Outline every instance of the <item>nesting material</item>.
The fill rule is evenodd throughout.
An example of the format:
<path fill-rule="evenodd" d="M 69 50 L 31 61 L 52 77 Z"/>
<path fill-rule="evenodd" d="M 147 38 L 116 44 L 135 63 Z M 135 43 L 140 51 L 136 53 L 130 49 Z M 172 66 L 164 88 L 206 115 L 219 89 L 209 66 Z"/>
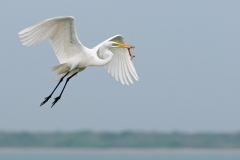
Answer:
<path fill-rule="evenodd" d="M 128 48 L 129 54 L 131 58 L 131 61 L 134 57 L 135 58 L 134 52 L 134 48 L 136 47 L 131 47 L 133 48 Z M 131 51 L 131 49 L 132 49 L 132 50 Z"/>

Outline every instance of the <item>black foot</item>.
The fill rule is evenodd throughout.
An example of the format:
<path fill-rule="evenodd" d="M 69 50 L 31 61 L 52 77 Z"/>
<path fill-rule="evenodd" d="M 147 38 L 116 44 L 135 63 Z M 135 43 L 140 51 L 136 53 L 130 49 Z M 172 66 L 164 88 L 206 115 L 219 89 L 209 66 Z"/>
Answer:
<path fill-rule="evenodd" d="M 44 105 L 51 97 L 51 94 L 50 96 L 46 97 L 44 101 L 40 104 L 40 106 Z"/>
<path fill-rule="evenodd" d="M 58 98 L 57 96 L 52 104 L 51 109 L 61 97 L 59 95 Z"/>

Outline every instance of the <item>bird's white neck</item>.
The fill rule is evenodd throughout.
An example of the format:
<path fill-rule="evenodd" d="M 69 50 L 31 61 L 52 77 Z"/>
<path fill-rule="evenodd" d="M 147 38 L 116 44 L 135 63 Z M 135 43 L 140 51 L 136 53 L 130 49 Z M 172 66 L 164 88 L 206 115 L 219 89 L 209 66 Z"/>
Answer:
<path fill-rule="evenodd" d="M 92 62 L 91 66 L 101 66 L 105 65 L 111 61 L 113 55 L 112 52 L 105 48 L 100 48 L 99 53 L 100 51 L 101 57 L 100 59 L 96 54 L 96 56 L 92 61 Z"/>
<path fill-rule="evenodd" d="M 97 66 L 101 66 L 105 65 L 111 61 L 113 55 L 109 55 L 106 59 L 102 59 L 98 58 L 95 62 L 96 62 L 95 65 Z"/>

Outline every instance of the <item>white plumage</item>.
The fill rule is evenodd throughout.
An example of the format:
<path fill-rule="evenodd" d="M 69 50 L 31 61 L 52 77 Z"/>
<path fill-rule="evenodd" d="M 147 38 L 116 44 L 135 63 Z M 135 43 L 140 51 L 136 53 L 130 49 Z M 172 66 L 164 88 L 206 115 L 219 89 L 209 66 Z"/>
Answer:
<path fill-rule="evenodd" d="M 48 19 L 29 27 L 25 29 L 18 33 L 20 40 L 21 40 L 23 45 L 30 46 L 40 43 L 47 39 L 50 39 L 50 42 L 60 63 L 64 63 L 70 58 L 77 54 L 79 54 L 83 51 L 83 47 L 84 47 L 78 39 L 75 28 L 74 22 L 74 18 L 72 17 L 66 17 L 60 16 L 62 17 L 59 17 Z"/>
<path fill-rule="evenodd" d="M 20 39 L 23 45 L 30 46 L 40 43 L 47 39 L 49 39 L 55 53 L 61 65 L 59 65 L 52 67 L 53 72 L 54 72 L 62 77 L 61 80 L 66 76 L 72 76 L 83 70 L 89 66 L 100 66 L 104 65 L 107 70 L 117 81 L 121 81 L 122 84 L 126 84 L 133 83 L 132 76 L 135 80 L 139 79 L 133 64 L 131 60 L 130 52 L 128 49 L 134 48 L 133 46 L 127 45 L 125 39 L 120 35 L 116 35 L 106 40 L 98 45 L 92 49 L 85 47 L 78 39 L 76 31 L 74 22 L 74 18 L 69 16 L 62 16 L 45 20 L 27 28 L 18 33 Z M 64 91 L 65 85 L 63 89 Z M 55 91 L 56 87 L 53 92 Z"/>

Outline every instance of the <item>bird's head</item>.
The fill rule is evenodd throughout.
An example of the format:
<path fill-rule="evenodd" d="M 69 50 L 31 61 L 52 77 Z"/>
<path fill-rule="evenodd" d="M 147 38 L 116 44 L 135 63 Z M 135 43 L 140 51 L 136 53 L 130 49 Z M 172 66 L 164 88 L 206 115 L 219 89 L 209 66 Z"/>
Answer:
<path fill-rule="evenodd" d="M 104 42 L 101 47 L 101 49 L 106 49 L 115 48 L 124 48 L 128 49 L 129 54 L 131 58 L 131 60 L 135 57 L 134 53 L 134 49 L 135 47 L 130 45 L 116 42 L 112 41 L 106 41 L 108 42 Z M 102 50 L 102 54 L 104 53 L 106 53 Z M 132 51 L 129 50 L 133 49 L 132 50 Z"/>
<path fill-rule="evenodd" d="M 134 52 L 134 48 L 136 47 L 126 44 L 124 44 L 116 42 L 111 41 L 109 42 L 113 45 L 111 47 L 121 48 L 125 48 L 128 49 L 129 54 L 131 58 L 131 60 L 135 57 Z M 130 51 L 132 48 L 132 52 Z"/>

